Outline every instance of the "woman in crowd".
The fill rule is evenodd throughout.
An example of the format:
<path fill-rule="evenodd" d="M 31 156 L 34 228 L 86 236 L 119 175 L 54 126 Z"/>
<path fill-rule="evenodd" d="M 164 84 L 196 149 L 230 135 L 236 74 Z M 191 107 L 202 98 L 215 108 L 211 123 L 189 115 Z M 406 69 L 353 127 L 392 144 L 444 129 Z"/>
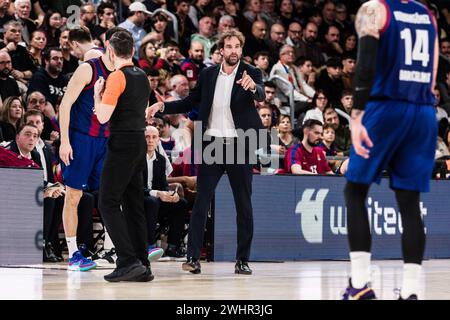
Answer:
<path fill-rule="evenodd" d="M 158 46 L 156 41 L 152 40 L 148 40 L 141 45 L 139 52 L 139 59 L 138 63 L 140 68 L 144 69 L 145 68 L 152 68 L 155 64 L 157 60 L 157 54 Z"/>
<path fill-rule="evenodd" d="M 52 10 L 48 10 L 45 16 L 44 21 L 40 29 L 43 30 L 47 38 L 47 47 L 59 47 L 59 38 L 61 33 L 60 29 L 63 23 L 62 17 L 60 13 Z"/>
<path fill-rule="evenodd" d="M 324 109 L 329 105 L 328 99 L 324 91 L 319 89 L 320 90 L 317 90 L 314 96 L 312 101 L 313 109 L 307 111 L 302 123 L 303 123 L 307 120 L 311 119 L 315 119 L 321 122 L 322 123 L 324 123 L 323 113 Z"/>
<path fill-rule="evenodd" d="M 11 141 L 15 139 L 16 134 L 17 130 L 23 122 L 24 108 L 22 103 L 19 97 L 15 96 L 12 96 L 5 99 L 3 106 L 2 112 L 0 116 L 0 128 L 4 141 Z"/>
<path fill-rule="evenodd" d="M 29 53 L 36 67 L 43 67 L 42 54 L 42 53 L 45 48 L 47 44 L 47 39 L 45 33 L 41 30 L 37 30 L 32 33 L 29 48 Z"/>

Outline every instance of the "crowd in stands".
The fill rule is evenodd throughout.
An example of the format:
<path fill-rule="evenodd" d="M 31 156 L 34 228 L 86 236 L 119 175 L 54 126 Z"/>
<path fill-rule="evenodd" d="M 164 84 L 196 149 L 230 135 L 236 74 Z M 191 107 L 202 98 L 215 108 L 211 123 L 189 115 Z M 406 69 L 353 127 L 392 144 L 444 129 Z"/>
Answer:
<path fill-rule="evenodd" d="M 117 25 L 131 32 L 135 42 L 134 63 L 146 72 L 152 90 L 149 103 L 182 99 L 194 88 L 202 69 L 223 62 L 217 41 L 224 29 L 236 28 L 244 33 L 243 59 L 261 70 L 265 86 L 266 100 L 255 104 L 265 128 L 278 130 L 278 144 L 271 144 L 271 152 L 279 155 L 282 160 L 277 172 L 288 174 L 343 174 L 347 163 L 329 157 L 346 157 L 351 147 L 349 117 L 353 106 L 352 80 L 357 60 L 357 37 L 354 26 L 355 14 L 363 1 L 357 0 L 338 1 L 326 0 L 104 0 L 85 1 L 79 0 L 0 0 L 0 151 L 12 162 L 26 166 L 43 168 L 45 185 L 51 186 L 45 195 L 46 206 L 44 238 L 48 243 L 57 243 L 55 227 L 60 224 L 64 191 L 57 150 L 59 141 L 58 110 L 70 77 L 82 61 L 79 43 L 70 40 L 70 29 L 77 28 L 89 29 L 95 47 L 103 48 L 106 31 Z M 156 116 L 147 128 L 146 135 L 149 146 L 148 161 L 159 160 L 164 177 L 158 176 L 155 183 L 160 194 L 158 204 L 146 199 L 146 206 L 156 208 L 170 219 L 169 248 L 175 256 L 180 256 L 178 249 L 185 218 L 195 196 L 195 165 L 191 164 L 191 140 L 197 114 L 194 107 L 189 114 Z M 450 15 L 448 1 L 442 0 L 433 1 L 423 0 L 438 21 L 440 53 L 438 79 L 434 92 L 436 99 L 436 118 L 439 123 L 439 134 L 435 159 L 450 157 L 450 28 Z M 86 217 L 80 225 L 80 239 L 93 238 L 89 231 L 89 213 L 95 205 L 95 195 L 87 192 L 83 195 L 81 215 Z M 148 230 L 154 230 L 158 216 L 150 216 Z M 60 250 L 54 247 L 55 256 L 47 257 L 51 261 L 58 261 Z M 71 5 L 80 7 L 80 16 L 74 15 Z M 168 189 L 179 184 L 177 196 Z M 150 235 L 149 244 L 154 245 L 154 235 Z M 175 220 L 173 212 L 183 213 Z M 87 239 L 85 245 L 92 246 Z"/>

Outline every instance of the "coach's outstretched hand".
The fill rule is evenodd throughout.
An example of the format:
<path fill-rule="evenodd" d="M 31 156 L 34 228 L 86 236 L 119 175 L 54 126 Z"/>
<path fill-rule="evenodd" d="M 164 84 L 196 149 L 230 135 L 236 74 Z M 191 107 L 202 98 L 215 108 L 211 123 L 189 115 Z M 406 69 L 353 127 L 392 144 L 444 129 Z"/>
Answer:
<path fill-rule="evenodd" d="M 236 82 L 236 83 L 241 85 L 244 89 L 244 90 L 248 90 L 248 89 L 252 90 L 252 91 L 256 89 L 256 85 L 252 78 L 247 74 L 246 70 L 244 70 L 242 77 L 242 78 L 237 81 Z"/>
<path fill-rule="evenodd" d="M 154 116 L 158 111 L 162 111 L 164 106 L 164 103 L 162 102 L 158 102 L 154 104 L 146 109 L 146 119 L 148 123 Z"/>

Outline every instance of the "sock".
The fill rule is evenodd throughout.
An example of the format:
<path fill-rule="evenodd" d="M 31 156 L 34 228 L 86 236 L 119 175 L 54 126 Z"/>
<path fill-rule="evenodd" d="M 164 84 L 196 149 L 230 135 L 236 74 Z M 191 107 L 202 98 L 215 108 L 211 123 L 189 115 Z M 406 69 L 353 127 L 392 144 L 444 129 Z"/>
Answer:
<path fill-rule="evenodd" d="M 403 270 L 403 279 L 401 291 L 401 297 L 406 300 L 410 295 L 414 294 L 418 295 L 419 287 L 420 276 L 422 268 L 422 266 L 418 264 L 410 263 L 405 263 Z"/>
<path fill-rule="evenodd" d="M 351 268 L 351 277 L 352 287 L 358 289 L 362 288 L 369 282 L 370 276 L 370 267 L 371 253 L 367 252 L 359 251 L 350 252 Z"/>
<path fill-rule="evenodd" d="M 76 251 L 78 251 L 76 236 L 72 237 L 66 237 L 66 240 L 69 252 L 69 258 L 71 258 Z"/>
<path fill-rule="evenodd" d="M 103 246 L 104 250 L 108 251 L 114 248 L 114 245 L 112 241 L 106 228 L 105 226 L 104 230 L 105 230 L 104 244 Z"/>

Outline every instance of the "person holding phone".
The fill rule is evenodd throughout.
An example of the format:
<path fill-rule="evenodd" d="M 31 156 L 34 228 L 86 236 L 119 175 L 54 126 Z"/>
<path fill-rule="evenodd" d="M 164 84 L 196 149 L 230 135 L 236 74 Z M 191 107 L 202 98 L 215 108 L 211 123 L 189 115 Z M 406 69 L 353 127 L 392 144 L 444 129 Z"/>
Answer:
<path fill-rule="evenodd" d="M 156 247 L 156 226 L 158 221 L 162 225 L 168 223 L 169 228 L 168 241 L 168 246 L 163 256 L 175 260 L 184 258 L 185 254 L 181 250 L 180 245 L 188 210 L 188 203 L 186 199 L 178 197 L 178 186 L 173 191 L 169 191 L 169 186 L 167 180 L 165 169 L 166 165 L 166 159 L 155 150 L 159 144 L 159 133 L 158 129 L 152 126 L 148 126 L 145 132 L 145 136 L 147 144 L 147 165 L 144 170 L 143 174 L 145 189 L 145 209 L 147 217 L 148 235 L 148 256 L 150 261 L 158 260 L 163 255 L 163 250 Z"/>

